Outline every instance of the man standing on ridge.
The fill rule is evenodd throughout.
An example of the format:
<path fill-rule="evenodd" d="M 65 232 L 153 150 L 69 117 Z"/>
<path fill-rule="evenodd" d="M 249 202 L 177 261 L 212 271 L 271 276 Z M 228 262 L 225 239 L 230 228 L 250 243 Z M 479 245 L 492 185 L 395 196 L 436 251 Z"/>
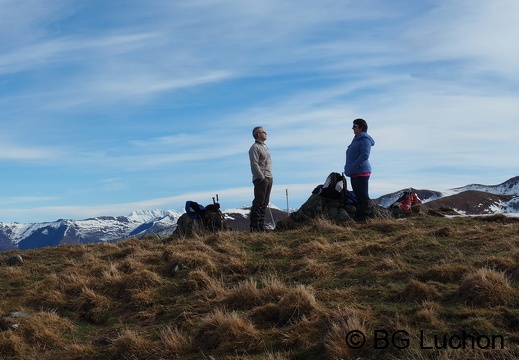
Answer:
<path fill-rule="evenodd" d="M 249 149 L 249 156 L 253 182 L 254 186 L 254 198 L 250 213 L 250 232 L 257 232 L 265 230 L 264 223 L 265 214 L 269 201 L 273 182 L 272 171 L 272 162 L 268 147 L 264 143 L 267 139 L 267 132 L 260 126 L 254 128 L 252 132 L 255 142 Z"/>

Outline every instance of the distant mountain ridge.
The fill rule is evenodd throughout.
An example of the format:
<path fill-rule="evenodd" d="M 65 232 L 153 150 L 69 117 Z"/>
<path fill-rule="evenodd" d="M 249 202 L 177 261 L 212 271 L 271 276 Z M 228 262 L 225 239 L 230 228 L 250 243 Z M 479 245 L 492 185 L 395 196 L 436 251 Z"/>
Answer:
<path fill-rule="evenodd" d="M 166 211 L 158 210 L 148 210 L 144 211 L 135 211 L 127 216 L 110 217 L 106 216 L 91 218 L 83 220 L 70 220 L 62 219 L 52 222 L 23 224 L 17 223 L 0 223 L 0 251 L 19 249 L 23 250 L 63 244 L 84 244 L 115 241 L 120 239 L 152 233 L 170 233 L 174 230 L 177 220 L 181 213 L 171 210 Z"/>
<path fill-rule="evenodd" d="M 63 244 L 86 244 L 104 242 L 112 242 L 131 237 L 138 237 L 148 234 L 170 235 L 175 230 L 177 221 L 183 213 L 173 210 L 146 210 L 144 211 L 134 211 L 130 215 L 113 217 L 106 216 L 90 218 L 83 220 L 70 220 L 62 219 L 52 222 L 23 224 L 17 223 L 0 223 L 0 251 L 4 251 L 20 249 L 24 250 Z M 475 215 L 499 213 L 512 214 L 519 214 L 519 175 L 497 185 L 490 185 L 472 184 L 442 192 L 438 191 L 410 188 L 418 195 L 426 209 L 450 208 L 463 215 Z M 233 230 L 242 231 L 248 231 L 248 221 L 249 207 L 225 210 L 223 213 L 229 225 Z M 381 206 L 388 207 L 400 197 L 406 189 L 402 190 L 373 199 Z M 271 224 L 286 216 L 286 212 L 272 206 L 266 217 L 266 222 Z"/>
<path fill-rule="evenodd" d="M 404 189 L 388 194 L 382 196 L 374 200 L 381 206 L 387 208 L 400 198 L 404 193 L 404 192 L 409 190 L 417 194 L 421 201 L 425 203 L 431 201 L 441 198 L 446 195 L 446 193 L 437 191 L 428 190 L 411 188 Z"/>
<path fill-rule="evenodd" d="M 476 190 L 469 190 L 441 198 L 424 204 L 423 207 L 430 210 L 446 208 L 452 209 L 461 215 L 484 215 L 500 213 L 507 214 L 517 214 L 519 210 L 518 205 L 518 197 L 514 195 L 502 195 Z"/>
<path fill-rule="evenodd" d="M 412 188 L 410 189 L 417 194 L 426 209 L 450 208 L 463 215 L 479 215 L 499 213 L 510 214 L 515 214 L 519 213 L 519 175 L 497 185 L 492 185 L 470 184 L 462 187 L 454 188 L 444 192 L 425 190 L 420 190 Z M 387 207 L 394 203 L 407 189 L 402 190 L 382 196 L 375 200 L 380 206 Z"/>
<path fill-rule="evenodd" d="M 112 242 L 133 237 L 141 237 L 147 234 L 156 234 L 164 236 L 170 236 L 176 228 L 178 218 L 183 214 L 174 210 L 144 210 L 132 212 L 129 216 L 119 216 L 115 217 L 107 216 L 96 217 L 82 220 L 70 220 L 62 219 L 52 222 L 22 224 L 18 223 L 0 223 L 0 251 L 6 251 L 19 249 L 24 250 L 50 246 L 56 246 L 64 244 L 87 244 L 105 242 Z M 223 214 L 228 224 L 233 230 L 244 231 L 249 229 L 248 215 L 251 208 L 245 207 L 238 209 L 223 210 Z M 275 207 L 273 205 L 267 215 L 266 222 L 268 226 L 288 214 Z"/>
<path fill-rule="evenodd" d="M 519 176 L 516 176 L 500 184 L 496 185 L 490 185 L 472 184 L 457 188 L 451 189 L 454 191 L 459 193 L 464 191 L 473 190 L 486 192 L 498 195 L 514 195 L 519 196 Z"/>

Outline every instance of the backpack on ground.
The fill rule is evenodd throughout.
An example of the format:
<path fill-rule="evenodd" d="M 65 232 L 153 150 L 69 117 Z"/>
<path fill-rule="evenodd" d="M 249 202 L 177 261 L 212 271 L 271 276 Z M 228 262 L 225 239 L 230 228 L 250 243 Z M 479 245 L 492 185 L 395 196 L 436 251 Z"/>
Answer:
<path fill-rule="evenodd" d="M 191 235 L 198 232 L 205 231 L 213 232 L 229 230 L 224 216 L 220 209 L 220 204 L 213 200 L 213 204 L 211 204 L 204 206 L 194 201 L 186 201 L 185 208 L 186 213 L 181 215 L 177 222 L 177 226 L 174 233 L 181 235 Z"/>
<path fill-rule="evenodd" d="M 399 208 L 406 212 L 410 211 L 412 207 L 420 203 L 420 200 L 416 193 L 413 192 L 412 189 L 408 189 L 410 190 L 405 190 L 398 200 L 397 200 L 388 208 L 395 209 Z"/>
<path fill-rule="evenodd" d="M 203 218 L 205 209 L 205 207 L 194 201 L 186 201 L 185 208 L 185 210 L 188 215 L 191 219 L 194 219 Z"/>
<path fill-rule="evenodd" d="M 331 172 L 328 176 L 325 181 L 320 190 L 319 195 L 324 198 L 334 200 L 340 200 L 344 198 L 346 186 L 345 179 L 341 174 L 335 172 Z"/>

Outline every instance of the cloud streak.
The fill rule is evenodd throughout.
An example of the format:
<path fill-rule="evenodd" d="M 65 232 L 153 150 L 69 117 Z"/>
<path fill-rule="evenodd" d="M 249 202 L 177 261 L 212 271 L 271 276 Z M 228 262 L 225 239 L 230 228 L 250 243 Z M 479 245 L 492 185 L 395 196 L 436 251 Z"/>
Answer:
<path fill-rule="evenodd" d="M 342 171 L 345 150 L 352 138 L 351 121 L 359 116 L 367 119 L 376 142 L 372 155 L 374 169 L 371 185 L 372 196 L 410 186 L 437 189 L 464 185 L 469 182 L 496 183 L 515 175 L 515 133 L 519 132 L 517 83 L 519 44 L 512 38 L 519 26 L 513 18 L 519 6 L 512 0 L 491 4 L 483 0 L 447 2 L 323 1 L 269 1 L 240 3 L 233 0 L 133 3 L 125 7 L 97 0 L 82 2 L 0 1 L 0 117 L 10 120 L 1 124 L 0 164 L 9 175 L 0 181 L 0 186 L 11 189 L 13 199 L 29 199 L 32 193 L 49 199 L 47 204 L 23 202 L 28 208 L 0 207 L 6 218 L 57 217 L 64 218 L 126 213 L 132 207 L 175 206 L 217 192 L 226 193 L 227 207 L 248 204 L 252 195 L 247 151 L 252 142 L 251 128 L 263 124 L 269 133 L 268 144 L 274 157 L 275 183 L 273 202 L 285 203 L 285 189 L 289 187 L 293 207 L 301 204 L 330 171 Z M 27 179 L 37 172 L 40 179 Z"/>

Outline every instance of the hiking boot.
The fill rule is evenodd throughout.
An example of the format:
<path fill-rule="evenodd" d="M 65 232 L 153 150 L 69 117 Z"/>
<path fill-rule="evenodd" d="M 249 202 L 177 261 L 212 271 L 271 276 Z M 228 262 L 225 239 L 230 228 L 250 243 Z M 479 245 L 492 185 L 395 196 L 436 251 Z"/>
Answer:
<path fill-rule="evenodd" d="M 259 230 L 260 231 L 264 232 L 265 230 L 264 218 L 265 216 L 265 208 L 261 208 L 259 212 L 258 224 Z"/>
<path fill-rule="evenodd" d="M 258 226 L 255 226 L 251 225 L 250 227 L 250 231 L 251 233 L 256 232 L 260 232 L 264 231 Z"/>
<path fill-rule="evenodd" d="M 362 201 L 358 206 L 355 216 L 355 221 L 362 223 L 365 223 L 368 219 L 372 217 L 371 199 L 367 199 L 367 200 Z"/>
<path fill-rule="evenodd" d="M 258 232 L 260 228 L 260 215 L 261 209 L 255 206 L 252 206 L 251 208 L 249 217 L 250 221 L 250 226 L 251 232 Z"/>
<path fill-rule="evenodd" d="M 362 215 L 358 215 L 360 216 L 356 216 L 354 219 L 355 222 L 363 224 L 366 223 L 369 218 L 368 216 Z"/>

